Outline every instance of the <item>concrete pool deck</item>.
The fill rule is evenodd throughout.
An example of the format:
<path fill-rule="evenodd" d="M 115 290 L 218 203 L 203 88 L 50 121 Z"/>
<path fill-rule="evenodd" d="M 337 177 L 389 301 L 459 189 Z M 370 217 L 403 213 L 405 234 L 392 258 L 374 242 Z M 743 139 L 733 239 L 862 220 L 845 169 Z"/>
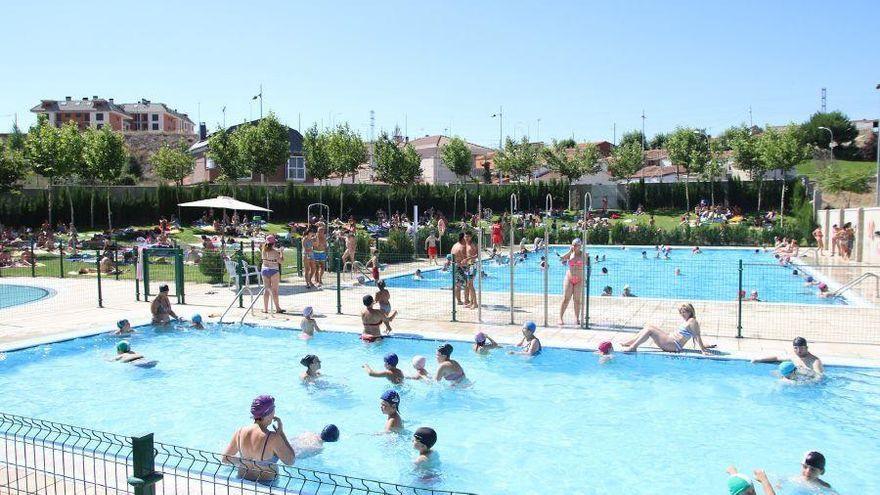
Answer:
<path fill-rule="evenodd" d="M 54 296 L 32 303 L 0 310 L 0 352 L 114 329 L 116 320 L 127 318 L 135 325 L 149 323 L 149 304 L 134 299 L 133 281 L 103 280 L 103 309 L 97 308 L 96 283 L 89 279 L 4 278 L 2 282 L 45 287 L 56 291 Z M 429 339 L 470 341 L 477 331 L 488 333 L 500 343 L 515 344 L 521 337 L 519 325 L 509 325 L 509 300 L 504 294 L 484 295 L 483 323 L 476 322 L 476 310 L 460 309 L 457 316 L 464 321 L 452 322 L 446 311 L 437 304 L 436 297 L 452 298 L 450 292 L 396 289 L 393 301 L 400 314 L 393 323 L 394 333 L 418 335 Z M 665 329 L 676 323 L 675 302 L 645 299 L 605 301 L 620 307 L 609 306 L 602 310 L 609 320 L 614 320 L 613 312 L 617 310 L 626 328 L 581 329 L 572 325 L 543 327 L 543 299 L 531 299 L 523 302 L 515 301 L 515 319 L 518 323 L 532 318 L 540 325 L 539 336 L 545 346 L 592 350 L 605 340 L 613 342 L 616 349 L 633 336 L 632 330 L 647 321 L 655 322 Z M 706 344 L 717 344 L 720 357 L 746 359 L 769 355 L 782 355 L 790 349 L 789 341 L 793 336 L 805 333 L 802 324 L 774 326 L 772 337 L 735 339 L 735 312 L 733 321 L 728 316 L 700 317 Z M 319 326 L 328 330 L 359 333 L 361 328 L 359 313 L 361 296 L 373 292 L 373 288 L 346 288 L 341 291 L 344 314 L 336 314 L 336 290 L 308 291 L 284 285 L 281 297 L 282 307 L 297 312 L 307 305 L 313 306 L 320 315 Z M 186 318 L 200 312 L 209 322 L 216 322 L 235 295 L 229 288 L 202 284 L 187 285 L 187 305 L 173 305 L 176 312 Z M 880 367 L 880 345 L 826 342 L 811 342 L 811 351 L 829 364 Z M 298 329 L 301 317 L 295 314 L 267 315 L 257 310 L 245 316 L 244 323 Z M 225 320 L 238 322 L 245 310 L 234 307 Z M 558 303 L 551 295 L 549 323 L 554 324 Z M 717 309 L 717 303 L 695 303 L 699 315 L 710 307 Z M 653 352 L 647 343 L 642 350 Z M 764 310 L 772 312 L 772 305 L 767 305 Z M 418 319 L 407 318 L 407 314 L 416 315 Z M 760 321 L 760 312 L 753 317 Z"/>

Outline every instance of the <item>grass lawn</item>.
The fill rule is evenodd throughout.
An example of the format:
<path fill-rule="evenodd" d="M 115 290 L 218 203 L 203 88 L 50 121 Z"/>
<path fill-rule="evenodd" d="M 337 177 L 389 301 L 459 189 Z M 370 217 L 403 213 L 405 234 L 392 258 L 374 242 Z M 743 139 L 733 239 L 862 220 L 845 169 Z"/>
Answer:
<path fill-rule="evenodd" d="M 858 172 L 876 174 L 876 162 L 872 161 L 860 161 L 834 160 L 833 164 L 845 173 L 851 173 Z M 797 174 L 805 175 L 810 179 L 816 179 L 820 170 L 826 165 L 826 161 L 812 160 L 800 164 L 796 168 Z"/>

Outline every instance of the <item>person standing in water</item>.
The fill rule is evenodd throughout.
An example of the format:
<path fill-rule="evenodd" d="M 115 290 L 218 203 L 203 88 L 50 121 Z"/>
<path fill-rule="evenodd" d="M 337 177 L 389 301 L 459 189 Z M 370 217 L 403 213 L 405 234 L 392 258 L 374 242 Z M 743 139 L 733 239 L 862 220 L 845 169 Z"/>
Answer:
<path fill-rule="evenodd" d="M 384 311 L 373 307 L 374 303 L 373 297 L 369 295 L 364 295 L 362 301 L 365 307 L 361 314 L 363 327 L 363 331 L 361 335 L 361 339 L 366 342 L 373 342 L 382 338 L 380 327 L 384 324 L 387 326 L 394 318 L 388 318 Z M 387 333 L 391 331 L 389 326 Z"/>
<path fill-rule="evenodd" d="M 447 343 L 438 347 L 436 355 L 436 359 L 439 364 L 435 377 L 436 381 L 446 380 L 454 384 L 461 383 L 465 378 L 465 374 L 460 364 L 456 361 L 451 359 L 451 355 L 453 351 L 453 346 Z"/>
<path fill-rule="evenodd" d="M 178 320 L 179 318 L 172 309 L 170 300 L 168 296 L 170 290 L 168 284 L 162 284 L 159 289 L 159 293 L 154 299 L 151 304 L 152 323 L 155 324 L 164 325 L 169 323 L 171 318 Z"/>
<path fill-rule="evenodd" d="M 382 377 L 387 378 L 392 384 L 399 384 L 403 382 L 404 378 L 404 374 L 397 366 L 399 359 L 397 355 L 393 353 L 389 353 L 383 358 L 385 369 L 384 371 L 374 371 L 369 364 L 364 363 L 363 367 L 369 376 L 374 377 Z"/>
<path fill-rule="evenodd" d="M 516 345 L 521 349 L 518 351 L 509 351 L 509 354 L 519 354 L 529 356 L 534 356 L 541 352 L 542 348 L 541 342 L 535 335 L 537 328 L 536 323 L 531 321 L 527 321 L 522 328 L 523 339 Z"/>
<path fill-rule="evenodd" d="M 273 397 L 266 395 L 261 395 L 254 399 L 250 409 L 254 424 L 237 430 L 223 453 L 222 462 L 236 467 L 240 478 L 252 481 L 270 481 L 275 479 L 278 471 L 277 464 L 280 461 L 289 466 L 293 465 L 295 458 L 295 453 L 283 429 L 283 424 L 280 417 L 275 416 L 275 401 Z M 274 423 L 274 431 L 268 428 Z"/>
<path fill-rule="evenodd" d="M 314 311 L 312 306 L 307 306 L 302 310 L 303 317 L 300 324 L 301 333 L 301 338 L 311 338 L 316 331 L 321 331 L 314 317 Z"/>
<path fill-rule="evenodd" d="M 310 383 L 314 381 L 320 377 L 321 362 L 317 355 L 309 354 L 300 359 L 300 364 L 306 367 L 306 369 L 300 377 L 303 382 Z"/>
<path fill-rule="evenodd" d="M 400 396 L 395 390 L 388 390 L 383 393 L 380 399 L 380 409 L 387 417 L 384 429 L 385 432 L 398 432 L 403 429 L 403 420 L 399 414 Z"/>
<path fill-rule="evenodd" d="M 296 454 L 297 458 L 301 459 L 314 456 L 322 451 L 325 443 L 331 442 L 336 442 L 339 438 L 340 433 L 337 426 L 330 424 L 324 427 L 320 435 L 314 432 L 304 432 L 293 439 L 291 443 Z"/>
<path fill-rule="evenodd" d="M 436 444 L 437 438 L 436 431 L 428 427 L 419 427 L 413 435 L 413 447 L 418 453 L 418 455 L 414 462 L 416 465 L 429 464 L 436 458 L 435 452 L 431 449 Z"/>
<path fill-rule="evenodd" d="M 482 354 L 488 354 L 489 351 L 500 347 L 490 336 L 482 332 L 478 332 L 474 338 L 474 342 L 473 349 L 475 353 Z"/>
<path fill-rule="evenodd" d="M 824 366 L 821 360 L 809 351 L 807 340 L 802 337 L 797 337 L 793 340 L 791 354 L 788 358 L 796 367 L 799 375 L 811 378 L 820 378 L 825 374 Z M 778 357 L 779 356 L 768 356 L 752 360 L 753 363 L 775 363 L 783 360 Z"/>
<path fill-rule="evenodd" d="M 571 299 L 574 299 L 574 307 L 577 325 L 581 325 L 581 305 L 584 279 L 585 273 L 584 269 L 585 259 L 581 249 L 582 241 L 578 238 L 572 242 L 571 247 L 567 252 L 560 257 L 561 262 L 568 265 L 568 269 L 563 284 L 563 300 L 560 307 L 559 320 L 559 326 L 564 325 L 564 315 Z"/>

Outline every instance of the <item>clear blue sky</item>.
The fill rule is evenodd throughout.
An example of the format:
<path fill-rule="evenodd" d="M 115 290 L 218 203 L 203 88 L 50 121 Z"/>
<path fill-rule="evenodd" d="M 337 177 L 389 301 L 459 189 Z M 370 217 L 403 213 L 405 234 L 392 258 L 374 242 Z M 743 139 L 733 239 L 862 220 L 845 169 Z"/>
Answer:
<path fill-rule="evenodd" d="M 489 116 L 504 105 L 504 134 L 531 134 L 532 139 L 572 136 L 579 140 L 611 140 L 614 122 L 619 132 L 640 127 L 644 107 L 647 136 L 682 125 L 708 127 L 714 134 L 733 124 L 747 122 L 751 105 L 755 124 L 801 121 L 820 107 L 820 88 L 827 87 L 829 109 L 841 109 L 854 119 L 880 115 L 880 44 L 877 40 L 880 0 L 854 0 L 846 2 L 777 0 L 599 2 L 429 1 L 368 2 L 114 1 L 34 1 L 5 3 L 0 21 L 0 130 L 8 128 L 16 111 L 24 128 L 35 120 L 28 110 L 40 100 L 97 95 L 127 102 L 143 97 L 165 102 L 215 127 L 222 119 L 221 107 L 227 106 L 227 124 L 259 115 L 259 108 L 249 100 L 263 83 L 266 111 L 274 111 L 288 125 L 347 121 L 367 137 L 370 109 L 376 112 L 377 129 L 407 128 L 410 137 L 438 133 L 457 134 L 479 144 L 496 145 L 499 122 Z"/>

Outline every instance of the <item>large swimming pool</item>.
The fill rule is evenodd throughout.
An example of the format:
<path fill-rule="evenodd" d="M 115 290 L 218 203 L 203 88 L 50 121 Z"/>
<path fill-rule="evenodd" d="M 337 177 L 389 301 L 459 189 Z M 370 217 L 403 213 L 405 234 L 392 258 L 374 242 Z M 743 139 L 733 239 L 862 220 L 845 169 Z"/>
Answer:
<path fill-rule="evenodd" d="M 689 248 L 673 249 L 668 259 L 663 256 L 656 258 L 654 248 L 628 247 L 600 247 L 590 246 L 586 249 L 592 258 L 591 296 L 599 296 L 605 286 L 612 286 L 613 295 L 618 296 L 626 284 L 636 296 L 666 299 L 736 301 L 739 285 L 739 260 L 743 260 L 743 290 L 749 293 L 756 290 L 760 299 L 769 302 L 828 305 L 851 303 L 843 298 L 829 299 L 817 297 L 818 289 L 814 287 L 805 287 L 804 276 L 808 274 L 802 266 L 800 276 L 791 275 L 796 267 L 781 266 L 770 251 L 755 253 L 755 249 L 704 249 L 702 254 L 694 255 Z M 514 288 L 518 294 L 543 293 L 544 274 L 540 267 L 542 252 L 529 254 L 526 260 L 515 265 L 514 274 Z M 452 282 L 451 273 L 437 269 L 423 271 L 423 280 L 415 281 L 410 274 L 386 279 L 387 286 L 414 289 L 439 289 L 451 287 Z M 484 260 L 483 269 L 486 275 L 482 281 L 483 291 L 510 291 L 510 265 Z M 548 293 L 562 295 L 563 281 L 567 268 L 560 262 L 558 256 L 566 252 L 568 248 L 552 247 L 549 253 Z M 829 284 L 834 289 L 834 281 Z"/>
<path fill-rule="evenodd" d="M 46 289 L 29 286 L 0 283 L 0 309 L 32 302 L 46 297 L 51 293 Z"/>
<path fill-rule="evenodd" d="M 772 374 L 773 366 L 646 355 L 618 355 L 611 364 L 600 365 L 591 353 L 551 348 L 531 361 L 497 351 L 486 358 L 472 354 L 465 343 L 455 343 L 455 353 L 474 385 L 464 389 L 411 381 L 399 388 L 407 433 L 425 424 L 438 430 L 439 473 L 429 486 L 488 494 L 595 494 L 722 493 L 725 486 L 724 468 L 733 463 L 742 470 L 765 468 L 773 480 L 784 480 L 798 471 L 802 453 L 816 448 L 828 458 L 826 478 L 842 493 L 880 493 L 876 468 L 880 445 L 880 370 L 833 367 L 825 384 L 809 386 L 782 386 Z M 132 347 L 160 363 L 152 370 L 106 361 L 118 339 L 104 336 L 79 339 L 7 353 L 0 362 L 1 411 L 129 434 L 155 431 L 157 440 L 221 452 L 236 429 L 249 423 L 249 402 L 257 394 L 268 393 L 277 398 L 277 411 L 290 435 L 335 422 L 343 432 L 339 443 L 329 445 L 321 455 L 298 462 L 299 466 L 405 484 L 424 485 L 423 474 L 413 470 L 410 437 L 380 434 L 385 419 L 379 410 L 379 395 L 391 386 L 383 379 L 368 378 L 360 367 L 364 362 L 380 368 L 384 353 L 397 352 L 408 375 L 412 355 L 428 355 L 431 370 L 436 342 L 393 338 L 368 346 L 351 334 L 322 333 L 309 342 L 298 339 L 298 332 L 270 328 L 228 327 L 157 333 L 150 327 L 132 339 Z M 308 352 L 321 356 L 325 377 L 319 387 L 305 387 L 298 381 L 300 358 Z"/>

